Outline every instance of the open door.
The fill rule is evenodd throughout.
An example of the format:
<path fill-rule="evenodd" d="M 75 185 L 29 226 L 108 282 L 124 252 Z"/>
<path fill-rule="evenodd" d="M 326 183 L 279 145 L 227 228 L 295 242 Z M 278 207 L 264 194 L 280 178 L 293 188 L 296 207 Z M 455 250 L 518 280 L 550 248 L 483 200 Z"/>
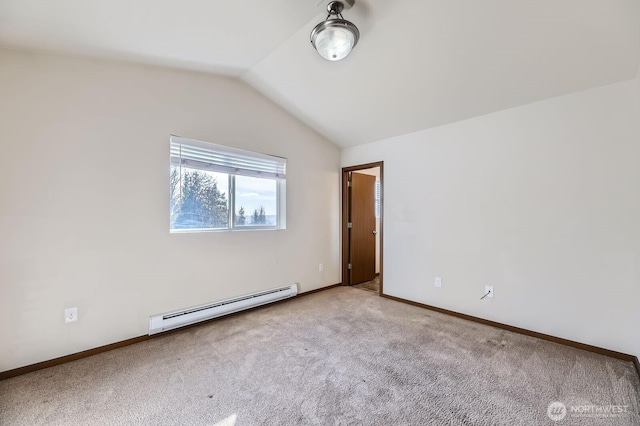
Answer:
<path fill-rule="evenodd" d="M 342 168 L 342 285 L 352 285 L 363 284 L 358 288 L 373 289 L 383 295 L 383 188 L 383 161 L 355 166 Z"/>
<path fill-rule="evenodd" d="M 351 274 L 350 281 L 351 285 L 373 280 L 376 275 L 375 267 L 376 259 L 376 234 L 375 199 L 376 177 L 356 172 L 351 172 L 350 195 L 350 254 Z"/>

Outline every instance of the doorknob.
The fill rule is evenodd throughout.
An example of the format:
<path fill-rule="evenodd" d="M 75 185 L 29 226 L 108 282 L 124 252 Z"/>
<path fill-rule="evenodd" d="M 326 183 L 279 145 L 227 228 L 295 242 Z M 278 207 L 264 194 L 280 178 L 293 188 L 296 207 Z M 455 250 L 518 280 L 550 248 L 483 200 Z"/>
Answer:
<path fill-rule="evenodd" d="M 377 235 L 377 231 L 373 231 L 371 232 L 375 235 Z"/>

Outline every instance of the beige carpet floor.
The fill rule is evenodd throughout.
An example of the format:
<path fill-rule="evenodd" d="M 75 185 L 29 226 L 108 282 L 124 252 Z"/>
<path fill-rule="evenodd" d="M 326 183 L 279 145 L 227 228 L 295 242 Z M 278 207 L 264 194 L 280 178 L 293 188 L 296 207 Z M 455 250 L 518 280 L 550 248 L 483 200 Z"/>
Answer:
<path fill-rule="evenodd" d="M 355 288 L 363 290 L 373 291 L 379 294 L 380 290 L 380 278 L 378 274 L 373 280 L 353 285 L 353 288 Z"/>
<path fill-rule="evenodd" d="M 370 425 L 640 425 L 640 384 L 634 366 L 630 363 L 455 318 L 379 297 L 376 293 L 340 287 L 227 318 L 98 355 L 0 382 L 0 425 L 10 425 Z M 548 405 L 556 400 L 568 407 L 627 406 L 613 417 L 587 417 L 569 413 L 562 421 L 552 422 L 547 414 Z"/>

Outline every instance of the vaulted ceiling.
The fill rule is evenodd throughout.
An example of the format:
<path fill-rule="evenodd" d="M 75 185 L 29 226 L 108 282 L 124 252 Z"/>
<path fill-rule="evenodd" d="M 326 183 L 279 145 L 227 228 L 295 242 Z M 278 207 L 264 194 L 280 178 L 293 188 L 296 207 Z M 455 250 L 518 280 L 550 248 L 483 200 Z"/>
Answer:
<path fill-rule="evenodd" d="M 115 58 L 235 76 L 244 80 L 331 140 L 344 147 L 380 140 L 576 91 L 634 78 L 640 59 L 640 0 L 357 0 L 353 9 L 344 12 L 344 17 L 358 25 L 362 39 L 349 57 L 339 62 L 326 62 L 310 47 L 309 32 L 325 15 L 326 0 L 106 0 L 0 0 L 0 46 Z"/>

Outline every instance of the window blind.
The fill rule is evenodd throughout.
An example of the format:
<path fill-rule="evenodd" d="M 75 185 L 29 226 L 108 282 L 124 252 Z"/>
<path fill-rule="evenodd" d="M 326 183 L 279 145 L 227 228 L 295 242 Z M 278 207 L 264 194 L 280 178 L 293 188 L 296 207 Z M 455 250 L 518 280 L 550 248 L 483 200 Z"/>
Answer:
<path fill-rule="evenodd" d="M 376 179 L 375 186 L 375 216 L 376 218 L 380 218 L 381 210 L 381 188 L 380 181 Z"/>
<path fill-rule="evenodd" d="M 184 138 L 172 135 L 170 139 L 170 150 L 171 164 L 177 166 L 181 165 L 193 168 L 246 176 L 286 180 L 286 158 L 263 154 L 231 147 Z"/>

